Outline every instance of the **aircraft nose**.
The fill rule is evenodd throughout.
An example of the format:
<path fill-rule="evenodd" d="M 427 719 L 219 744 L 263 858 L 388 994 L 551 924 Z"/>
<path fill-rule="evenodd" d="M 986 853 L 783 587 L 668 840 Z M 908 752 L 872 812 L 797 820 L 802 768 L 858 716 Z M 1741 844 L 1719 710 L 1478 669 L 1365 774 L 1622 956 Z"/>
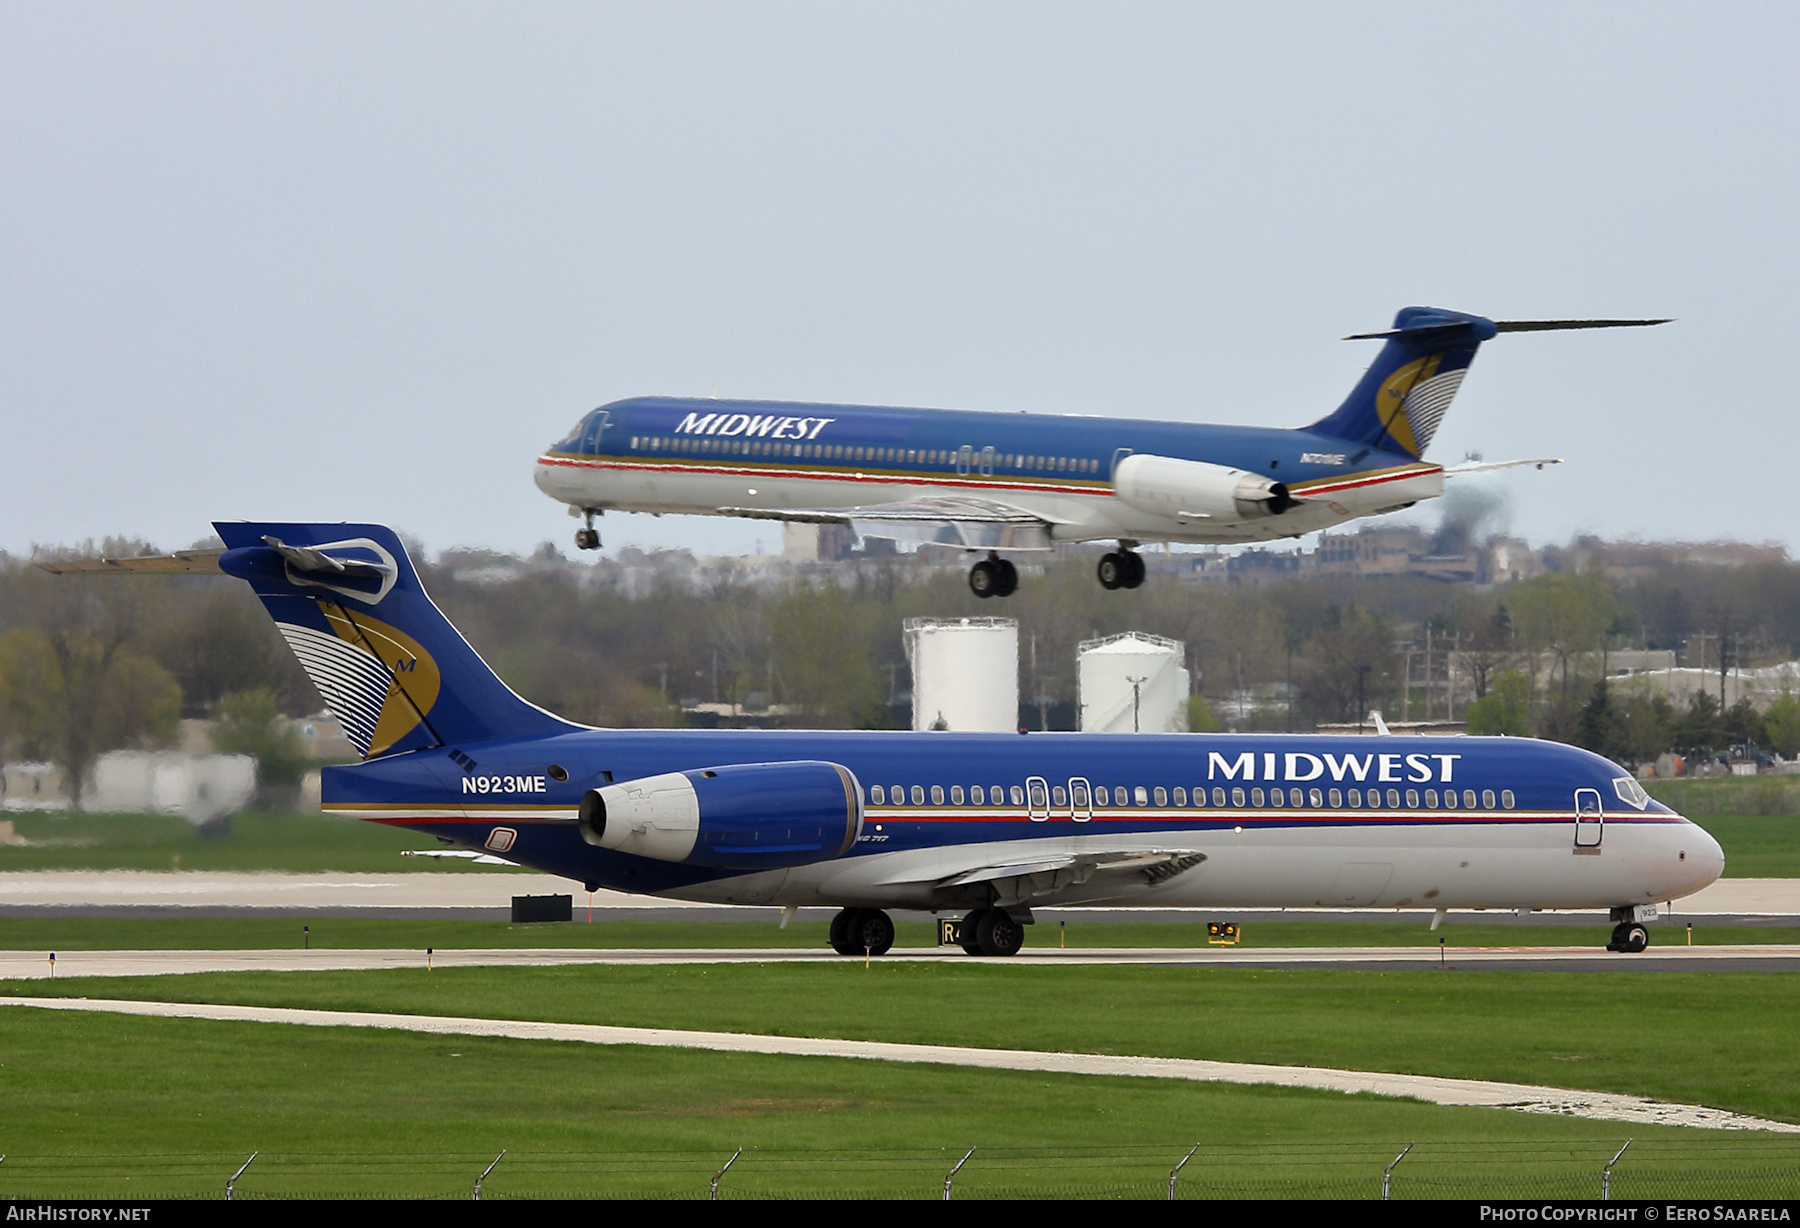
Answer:
<path fill-rule="evenodd" d="M 1715 838 L 1701 827 L 1689 821 L 1689 830 L 1685 835 L 1687 857 L 1699 886 L 1708 885 L 1722 876 L 1725 861 L 1723 849 Z"/>

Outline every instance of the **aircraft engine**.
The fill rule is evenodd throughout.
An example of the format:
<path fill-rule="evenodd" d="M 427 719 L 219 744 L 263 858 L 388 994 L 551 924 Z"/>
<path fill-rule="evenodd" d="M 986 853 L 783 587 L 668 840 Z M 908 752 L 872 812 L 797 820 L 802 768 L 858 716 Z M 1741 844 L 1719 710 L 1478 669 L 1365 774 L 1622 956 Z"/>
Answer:
<path fill-rule="evenodd" d="M 583 838 L 591 845 L 660 860 L 713 867 L 752 870 L 804 865 L 841 856 L 852 847 L 860 833 L 863 811 L 862 787 L 847 768 L 821 760 L 723 766 L 659 775 L 588 790 L 580 802 L 578 823 Z"/>
<path fill-rule="evenodd" d="M 1284 484 L 1242 470 L 1214 464 L 1146 454 L 1132 454 L 1116 466 L 1112 483 L 1119 499 L 1140 511 L 1184 521 L 1238 522 L 1282 514 L 1297 504 Z"/>

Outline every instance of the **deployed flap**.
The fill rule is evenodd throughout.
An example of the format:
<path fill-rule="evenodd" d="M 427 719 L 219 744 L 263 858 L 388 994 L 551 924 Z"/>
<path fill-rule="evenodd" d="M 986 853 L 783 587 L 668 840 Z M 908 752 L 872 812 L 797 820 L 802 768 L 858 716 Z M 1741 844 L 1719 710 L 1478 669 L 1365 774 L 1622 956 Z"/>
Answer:
<path fill-rule="evenodd" d="M 805 523 L 836 523 L 850 525 L 859 535 L 910 540 L 975 549 L 1048 550 L 1051 518 L 995 501 L 965 498 L 927 498 L 842 508 L 775 509 L 727 507 L 717 509 L 722 515 Z"/>

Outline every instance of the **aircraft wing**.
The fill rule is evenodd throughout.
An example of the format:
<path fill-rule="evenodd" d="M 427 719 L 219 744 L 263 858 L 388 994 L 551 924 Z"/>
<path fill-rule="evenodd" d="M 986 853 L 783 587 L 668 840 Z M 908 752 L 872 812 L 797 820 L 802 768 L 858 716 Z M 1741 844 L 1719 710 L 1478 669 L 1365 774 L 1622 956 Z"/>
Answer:
<path fill-rule="evenodd" d="M 1471 462 L 1443 469 L 1445 476 L 1457 476 L 1529 465 L 1542 469 L 1544 466 L 1564 463 L 1561 458 L 1538 458 L 1486 463 L 1482 462 Z"/>
<path fill-rule="evenodd" d="M 1050 550 L 1049 528 L 1055 519 L 996 501 L 968 498 L 926 498 L 852 507 L 777 509 L 726 507 L 716 509 L 724 515 L 802 523 L 833 523 L 849 525 L 858 535 L 909 540 L 973 549 Z"/>
<path fill-rule="evenodd" d="M 1196 849 L 1126 849 L 1053 855 L 1029 861 L 999 862 L 945 874 L 941 867 L 902 871 L 881 881 L 884 885 L 911 882 L 928 882 L 943 890 L 979 884 L 991 884 L 1001 904 L 1020 904 L 1067 887 L 1080 885 L 1098 876 L 1115 876 L 1121 886 L 1134 878 L 1147 885 L 1161 884 L 1206 861 L 1206 854 Z"/>

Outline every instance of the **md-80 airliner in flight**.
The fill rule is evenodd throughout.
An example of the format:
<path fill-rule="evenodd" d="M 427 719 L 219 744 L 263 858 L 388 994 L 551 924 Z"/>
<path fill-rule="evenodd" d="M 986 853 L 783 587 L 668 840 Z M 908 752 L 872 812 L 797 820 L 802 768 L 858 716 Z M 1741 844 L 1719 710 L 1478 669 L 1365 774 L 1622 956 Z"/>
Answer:
<path fill-rule="evenodd" d="M 218 522 L 224 549 L 161 557 L 44 565 L 54 571 L 213 571 L 247 580 L 366 761 L 323 769 L 323 806 L 328 812 L 417 830 L 588 886 L 690 901 L 783 906 L 838 906 L 830 941 L 841 953 L 885 952 L 894 938 L 889 908 L 962 913 L 958 940 L 974 954 L 1014 954 L 1038 906 L 1103 903 L 1115 907 L 1316 907 L 1456 909 L 1610 909 L 1615 950 L 1643 950 L 1656 904 L 1703 889 L 1723 872 L 1722 849 L 1706 832 L 1649 797 L 1627 770 L 1585 750 L 1530 739 L 1275 735 L 599 730 L 566 721 L 519 698 L 489 669 L 426 595 L 397 535 L 377 525 Z"/>
<path fill-rule="evenodd" d="M 940 543 L 986 555 L 970 569 L 969 586 L 979 597 L 1006 596 L 1016 588 L 1018 572 L 1005 553 L 1046 550 L 1057 542 L 1116 540 L 1120 548 L 1100 559 L 1097 578 L 1108 589 L 1137 587 L 1145 575 L 1136 547 L 1143 542 L 1242 543 L 1294 537 L 1440 496 L 1447 476 L 1517 465 L 1558 463 L 1550 458 L 1445 467 L 1423 458 L 1481 343 L 1503 332 L 1644 326 L 1667 320 L 1496 321 L 1437 308 L 1401 309 L 1391 330 L 1348 337 L 1386 342 L 1344 404 L 1309 426 L 1293 430 L 1072 416 L 650 397 L 619 401 L 592 411 L 536 461 L 538 487 L 587 519 L 575 539 L 583 550 L 600 546 L 593 518 L 606 510 L 719 515 L 850 526 L 860 535 Z"/>

